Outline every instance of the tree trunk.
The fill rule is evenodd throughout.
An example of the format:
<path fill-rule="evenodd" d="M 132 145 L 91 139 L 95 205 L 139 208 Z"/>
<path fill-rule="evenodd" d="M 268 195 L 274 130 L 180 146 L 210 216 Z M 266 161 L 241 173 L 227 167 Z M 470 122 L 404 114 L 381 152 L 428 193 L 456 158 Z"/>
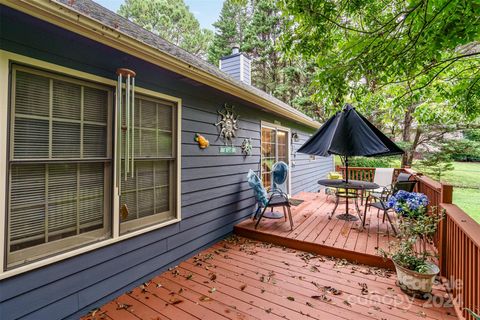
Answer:
<path fill-rule="evenodd" d="M 412 165 L 415 152 L 416 152 L 416 148 L 418 147 L 420 137 L 422 133 L 422 131 L 421 129 L 417 127 L 415 134 L 415 136 L 407 158 L 407 165 L 410 166 Z"/>
<path fill-rule="evenodd" d="M 413 117 L 412 114 L 411 106 L 409 106 L 406 111 L 405 113 L 404 120 L 404 124 L 402 132 L 402 141 L 407 143 L 410 142 L 411 136 L 411 129 Z M 410 148 L 406 148 L 405 152 L 402 157 L 402 160 L 401 167 L 410 166 L 411 166 L 411 159 L 413 159 L 413 153 L 414 151 Z"/>

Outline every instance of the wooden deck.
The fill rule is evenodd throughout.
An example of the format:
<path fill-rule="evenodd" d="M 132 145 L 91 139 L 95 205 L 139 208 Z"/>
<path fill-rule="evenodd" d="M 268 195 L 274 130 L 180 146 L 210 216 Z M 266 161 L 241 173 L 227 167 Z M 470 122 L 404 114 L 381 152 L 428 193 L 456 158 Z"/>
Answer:
<path fill-rule="evenodd" d="M 333 219 L 327 219 L 334 206 L 334 197 L 328 197 L 322 192 L 320 193 L 302 193 L 295 196 L 295 198 L 305 200 L 301 205 L 291 208 L 294 222 L 294 231 L 290 230 L 289 224 L 283 220 L 263 219 L 257 230 L 253 229 L 255 222 L 249 219 L 235 226 L 235 234 L 258 240 L 325 255 L 343 258 L 374 266 L 392 268 L 392 263 L 384 260 L 378 254 L 377 249 L 381 248 L 388 251 L 389 241 L 394 240 L 394 235 L 388 221 L 382 222 L 382 212 L 377 218 L 377 209 L 367 210 L 366 225 L 362 231 L 360 220 L 353 222 L 336 219 L 337 215 L 345 212 L 345 203 L 341 201 Z M 350 213 L 357 216 L 353 204 L 351 204 Z M 362 215 L 364 207 L 360 205 Z"/>
<path fill-rule="evenodd" d="M 233 236 L 217 244 L 164 273 L 85 316 L 83 320 L 106 319 L 115 320 L 162 319 L 182 320 L 195 319 L 289 319 L 293 320 L 324 319 L 456 319 L 453 307 L 432 307 L 431 301 L 425 301 L 412 299 L 403 294 L 395 284 L 395 274 L 389 270 L 350 263 L 344 260 L 326 257 Z M 441 285 L 437 285 L 434 290 L 434 301 L 444 301 L 447 296 Z"/>

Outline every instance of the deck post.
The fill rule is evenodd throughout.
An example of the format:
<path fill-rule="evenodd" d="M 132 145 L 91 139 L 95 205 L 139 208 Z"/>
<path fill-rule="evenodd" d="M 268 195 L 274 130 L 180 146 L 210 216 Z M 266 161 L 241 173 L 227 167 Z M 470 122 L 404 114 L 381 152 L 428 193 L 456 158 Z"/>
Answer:
<path fill-rule="evenodd" d="M 441 188 L 441 197 L 440 201 L 441 203 L 452 204 L 453 198 L 453 186 L 450 184 L 446 184 L 442 183 Z"/>
<path fill-rule="evenodd" d="M 446 214 L 440 205 L 437 209 L 443 216 L 439 223 L 438 228 L 438 241 L 437 245 L 439 261 L 440 273 L 443 276 L 447 277 L 446 270 L 446 253 L 447 229 L 447 218 Z M 452 204 L 453 198 L 453 186 L 450 184 L 443 184 L 442 182 L 440 193 L 440 203 Z"/>

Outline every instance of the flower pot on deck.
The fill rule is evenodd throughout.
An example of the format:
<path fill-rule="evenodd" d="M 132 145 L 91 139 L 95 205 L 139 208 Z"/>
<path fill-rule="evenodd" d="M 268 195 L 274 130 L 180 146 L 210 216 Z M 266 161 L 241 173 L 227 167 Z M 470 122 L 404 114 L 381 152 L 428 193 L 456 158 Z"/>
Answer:
<path fill-rule="evenodd" d="M 435 277 L 440 271 L 437 265 L 430 263 L 428 264 L 429 268 L 428 272 L 422 273 L 407 269 L 398 264 L 392 259 L 396 269 L 397 277 L 397 284 L 401 289 L 404 292 L 411 296 L 419 298 L 426 299 L 432 291 L 433 286 L 435 279 Z"/>

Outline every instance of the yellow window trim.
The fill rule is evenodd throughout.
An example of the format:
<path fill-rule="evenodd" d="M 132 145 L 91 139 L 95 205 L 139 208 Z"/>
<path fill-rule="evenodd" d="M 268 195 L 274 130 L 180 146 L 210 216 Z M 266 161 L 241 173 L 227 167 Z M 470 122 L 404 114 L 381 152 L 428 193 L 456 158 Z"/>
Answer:
<path fill-rule="evenodd" d="M 176 186 L 176 218 L 171 220 L 122 235 L 119 234 L 119 215 L 115 213 L 119 210 L 118 191 L 113 189 L 114 198 L 112 212 L 113 212 L 112 223 L 113 227 L 112 238 L 89 245 L 67 252 L 50 257 L 10 270 L 5 270 L 5 234 L 0 235 L 0 280 L 5 279 L 26 272 L 66 259 L 113 244 L 181 221 L 181 135 L 182 101 L 180 98 L 171 96 L 146 89 L 137 86 L 135 91 L 143 95 L 159 98 L 172 102 L 177 106 L 177 122 L 176 141 L 177 145 L 176 162 L 177 167 Z M 76 78 L 105 85 L 116 86 L 116 81 L 80 71 L 60 66 L 36 59 L 2 50 L 0 50 L 0 151 L 5 156 L 0 156 L 0 230 L 5 230 L 6 214 L 7 160 L 6 154 L 8 142 L 9 76 L 10 63 L 14 62 L 46 70 L 70 75 Z M 112 181 L 115 187 L 115 180 Z"/>
<path fill-rule="evenodd" d="M 220 90 L 253 103 L 277 114 L 288 118 L 312 128 L 319 128 L 320 124 L 312 119 L 293 110 L 289 110 L 271 101 L 253 93 L 244 90 L 236 85 L 193 66 L 173 56 L 163 52 L 125 34 L 86 16 L 62 4 L 45 0 L 0 0 L 0 3 L 61 27 L 68 30 L 112 47 L 149 62 Z"/>

